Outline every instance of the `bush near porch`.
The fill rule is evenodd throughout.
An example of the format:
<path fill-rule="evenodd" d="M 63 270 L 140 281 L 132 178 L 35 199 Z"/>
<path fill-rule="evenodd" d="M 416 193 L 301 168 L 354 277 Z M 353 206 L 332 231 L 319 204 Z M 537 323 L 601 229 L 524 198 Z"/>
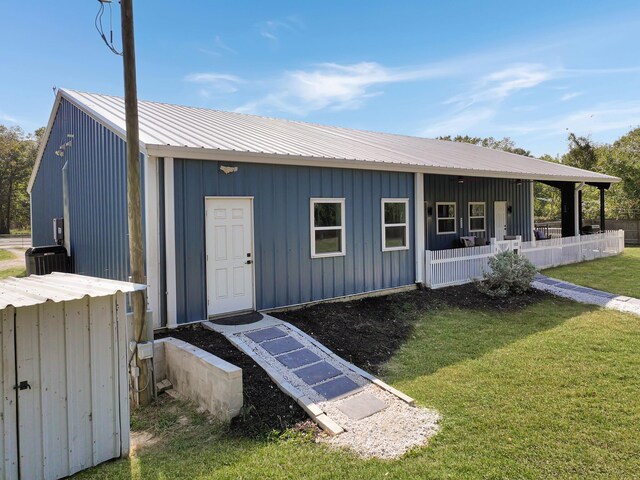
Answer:
<path fill-rule="evenodd" d="M 336 451 L 314 444 L 308 435 L 291 431 L 269 437 L 252 438 L 226 435 L 225 429 L 185 406 L 168 403 L 136 413 L 133 430 L 150 434 L 153 440 L 130 459 L 109 463 L 81 474 L 77 478 L 325 478 L 633 478 L 640 469 L 640 416 L 639 379 L 640 321 L 632 315 L 608 311 L 546 295 L 538 295 L 530 302 L 507 308 L 473 306 L 470 296 L 473 285 L 437 291 L 433 300 L 425 300 L 432 292 L 415 292 L 345 303 L 319 305 L 299 312 L 315 331 L 323 312 L 341 314 L 343 339 L 355 337 L 366 347 L 370 325 L 375 331 L 377 324 L 391 321 L 408 329 L 389 349 L 390 360 L 380 366 L 385 380 L 418 400 L 418 404 L 436 408 L 443 414 L 442 429 L 429 446 L 415 450 L 398 461 L 362 460 L 347 452 Z M 349 342 L 349 348 L 340 353 L 362 365 L 366 359 L 354 350 L 359 342 Z M 336 335 L 331 345 L 319 327 L 316 336 L 334 350 L 340 342 Z M 446 290 L 468 308 L 458 308 L 444 297 Z M 383 345 L 371 350 L 382 356 Z"/>
<path fill-rule="evenodd" d="M 617 256 L 599 259 L 581 263 L 547 269 L 542 271 L 544 275 L 588 287 L 612 293 L 636 298 L 640 298 L 640 247 L 626 247 L 623 253 Z"/>

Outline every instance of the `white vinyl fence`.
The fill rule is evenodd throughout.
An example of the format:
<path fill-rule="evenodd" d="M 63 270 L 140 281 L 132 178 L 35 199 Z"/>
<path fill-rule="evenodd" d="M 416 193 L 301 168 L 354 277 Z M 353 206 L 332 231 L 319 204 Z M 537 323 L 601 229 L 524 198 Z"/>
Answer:
<path fill-rule="evenodd" d="M 507 250 L 516 251 L 529 259 L 539 269 L 589 260 L 619 254 L 624 250 L 624 231 L 618 230 L 596 234 L 526 242 L 522 242 L 519 236 L 516 240 L 496 241 L 491 238 L 491 244 L 486 246 L 430 251 L 425 251 L 426 265 L 426 285 L 431 288 L 439 288 L 447 286 L 464 284 L 482 278 L 484 272 L 489 271 L 488 260 L 499 252 Z"/>

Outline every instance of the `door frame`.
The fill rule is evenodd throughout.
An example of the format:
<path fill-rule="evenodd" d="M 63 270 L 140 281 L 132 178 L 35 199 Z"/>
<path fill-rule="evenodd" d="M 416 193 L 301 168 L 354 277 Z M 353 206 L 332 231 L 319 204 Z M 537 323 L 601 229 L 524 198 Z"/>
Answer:
<path fill-rule="evenodd" d="M 209 315 L 208 303 L 205 304 L 206 318 L 217 318 L 232 314 L 240 314 L 244 312 L 257 310 L 256 295 L 256 263 L 255 240 L 255 226 L 254 203 L 254 196 L 217 196 L 204 196 L 204 208 L 205 214 L 204 223 L 204 227 L 205 267 L 205 281 L 206 301 L 209 302 L 209 295 L 208 274 L 206 257 L 207 253 L 207 223 L 206 212 L 207 200 L 249 200 L 250 210 L 250 216 L 249 223 L 251 230 L 251 242 L 252 262 L 251 266 L 252 280 L 252 293 L 251 298 L 252 306 L 250 310 L 243 310 L 230 312 L 214 315 Z"/>
<path fill-rule="evenodd" d="M 493 221 L 494 231 L 494 236 L 498 241 L 497 234 L 497 217 L 496 213 L 498 204 L 504 204 L 504 222 L 505 220 L 504 227 L 503 236 L 502 241 L 507 234 L 508 218 L 508 202 L 505 200 L 495 200 L 494 203 Z"/>

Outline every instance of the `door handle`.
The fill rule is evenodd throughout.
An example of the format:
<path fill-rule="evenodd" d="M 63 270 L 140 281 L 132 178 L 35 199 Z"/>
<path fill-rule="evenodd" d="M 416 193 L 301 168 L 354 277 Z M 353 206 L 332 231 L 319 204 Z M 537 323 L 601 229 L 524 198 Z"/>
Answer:
<path fill-rule="evenodd" d="M 30 389 L 32 388 L 28 382 L 29 381 L 21 381 L 19 384 L 14 386 L 14 390 L 21 390 Z"/>
<path fill-rule="evenodd" d="M 253 263 L 253 261 L 251 260 L 247 260 L 245 263 L 249 265 Z"/>

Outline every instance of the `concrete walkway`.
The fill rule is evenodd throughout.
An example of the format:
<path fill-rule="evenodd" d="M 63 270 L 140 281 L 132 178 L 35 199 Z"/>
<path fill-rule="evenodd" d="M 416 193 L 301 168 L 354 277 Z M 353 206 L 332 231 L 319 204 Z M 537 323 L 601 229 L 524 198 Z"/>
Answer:
<path fill-rule="evenodd" d="M 538 273 L 534 279 L 533 286 L 538 289 L 542 290 L 583 303 L 598 305 L 602 307 L 635 314 L 640 316 L 640 299 L 619 295 L 582 286 L 545 276 Z"/>
<path fill-rule="evenodd" d="M 321 428 L 334 437 L 328 443 L 349 447 L 366 457 L 395 458 L 415 446 L 423 445 L 438 429 L 439 413 L 430 410 L 415 407 L 413 399 L 343 359 L 293 325 L 265 314 L 263 319 L 258 322 L 244 325 L 221 325 L 204 321 L 205 327 L 222 334 L 239 349 L 248 355 L 262 367 L 281 390 L 294 399 Z"/>

